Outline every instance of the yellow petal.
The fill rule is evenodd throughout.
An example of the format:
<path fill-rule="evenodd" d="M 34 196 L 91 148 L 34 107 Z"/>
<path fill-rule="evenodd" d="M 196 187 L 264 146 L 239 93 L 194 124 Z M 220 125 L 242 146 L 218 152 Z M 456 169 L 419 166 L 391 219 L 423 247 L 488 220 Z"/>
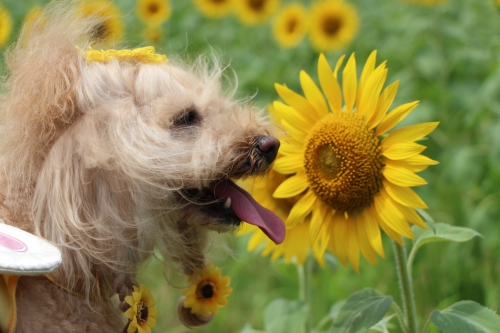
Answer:
<path fill-rule="evenodd" d="M 363 213 L 360 214 L 360 222 L 362 226 L 366 233 L 367 238 L 372 248 L 383 258 L 385 258 L 385 254 L 384 252 L 381 234 L 377 219 L 372 215 L 372 209 L 365 209 Z"/>
<path fill-rule="evenodd" d="M 148 310 L 148 315 L 151 317 L 156 318 L 158 315 L 158 310 L 154 307 L 150 307 Z"/>
<path fill-rule="evenodd" d="M 388 196 L 383 188 L 382 188 L 379 195 L 375 197 L 374 203 L 375 209 L 378 215 L 385 223 L 385 224 L 398 233 L 408 238 L 413 238 L 413 233 L 408 223 L 401 212 L 397 208 L 392 199 Z"/>
<path fill-rule="evenodd" d="M 299 142 L 304 142 L 307 136 L 303 128 L 298 128 L 301 127 L 301 124 L 294 124 L 290 123 L 283 119 L 282 119 L 280 123 L 283 127 L 287 134 L 290 134 L 292 141 Z"/>
<path fill-rule="evenodd" d="M 395 160 L 399 160 L 406 159 L 419 154 L 426 149 L 426 146 L 422 145 L 412 142 L 397 142 L 399 143 L 394 143 L 388 146 L 383 146 L 382 154 L 386 157 Z"/>
<path fill-rule="evenodd" d="M 421 155 L 417 155 L 405 160 L 410 164 L 417 165 L 436 165 L 440 163 L 425 156 Z"/>
<path fill-rule="evenodd" d="M 382 146 L 389 146 L 393 144 L 403 142 L 414 141 L 424 137 L 430 133 L 438 126 L 439 122 L 428 122 L 409 126 L 402 128 L 396 130 L 387 135 L 387 137 L 382 140 Z"/>
<path fill-rule="evenodd" d="M 279 154 L 284 155 L 292 155 L 296 154 L 303 155 L 303 147 L 304 146 L 295 144 L 295 142 L 290 142 L 289 138 L 284 139 L 280 140 L 280 143 Z"/>
<path fill-rule="evenodd" d="M 267 237 L 261 232 L 260 231 L 259 229 L 255 228 L 256 229 L 252 235 L 249 241 L 247 246 L 247 250 L 250 252 L 256 249 L 261 243 L 265 241 Z"/>
<path fill-rule="evenodd" d="M 351 265 L 356 272 L 359 273 L 359 248 L 358 233 L 357 226 L 358 228 L 357 218 L 352 214 L 348 217 L 347 224 L 348 222 L 347 245 L 347 255 L 351 264 Z"/>
<path fill-rule="evenodd" d="M 416 164 L 412 164 L 408 163 L 408 159 L 401 160 L 397 160 L 385 159 L 384 161 L 386 165 L 390 165 L 396 168 L 403 168 L 415 173 L 418 172 L 425 170 L 428 166 L 429 165 Z"/>
<path fill-rule="evenodd" d="M 404 104 L 397 107 L 386 115 L 382 120 L 380 124 L 376 130 L 376 136 L 379 136 L 391 129 L 407 116 L 419 103 L 419 101 L 415 101 L 408 103 Z"/>
<path fill-rule="evenodd" d="M 302 155 L 288 155 L 279 157 L 275 162 L 274 167 L 276 171 L 282 174 L 290 174 L 298 172 L 304 168 L 304 163 Z"/>
<path fill-rule="evenodd" d="M 308 133 L 307 128 L 313 126 L 315 122 L 311 122 L 303 116 L 303 114 L 298 111 L 294 108 L 283 103 L 279 101 L 274 101 L 273 105 L 275 112 L 281 119 L 286 121 L 287 123 L 291 124 L 297 129 L 306 134 Z"/>
<path fill-rule="evenodd" d="M 347 253 L 347 243 L 346 245 L 348 225 L 343 213 L 337 212 L 334 217 L 334 219 L 332 222 L 333 226 L 332 237 L 331 241 L 335 242 L 334 243 L 334 247 L 336 251 L 338 257 L 343 266 L 346 267 L 347 263 L 346 261 Z"/>
<path fill-rule="evenodd" d="M 377 51 L 375 50 L 371 52 L 371 53 L 367 59 L 362 71 L 361 75 L 357 94 L 357 98 L 356 105 L 358 105 L 358 109 L 361 101 L 361 96 L 365 93 L 365 89 L 364 89 L 368 80 L 368 79 L 373 72 L 375 68 Z"/>
<path fill-rule="evenodd" d="M 371 129 L 375 128 L 385 116 L 394 99 L 398 89 L 399 79 L 386 88 L 379 97 L 375 111 L 371 117 L 372 118 L 368 118 L 369 128 Z"/>
<path fill-rule="evenodd" d="M 356 97 L 357 82 L 356 71 L 356 63 L 355 58 L 353 53 L 349 59 L 343 71 L 342 79 L 342 83 L 344 96 L 345 105 L 348 112 L 352 112 L 354 105 Z"/>
<path fill-rule="evenodd" d="M 399 233 L 398 233 L 386 225 L 386 224 L 378 215 L 374 207 L 370 207 L 371 213 L 377 220 L 379 225 L 384 231 L 386 234 L 400 245 L 402 245 L 402 239 Z"/>
<path fill-rule="evenodd" d="M 377 263 L 376 255 L 374 250 L 367 235 L 367 231 L 365 228 L 365 223 L 361 220 L 361 216 L 366 214 L 362 213 L 357 215 L 358 220 L 357 223 L 357 227 L 359 247 L 363 255 L 368 261 L 374 265 Z"/>
<path fill-rule="evenodd" d="M 316 111 L 319 118 L 325 117 L 328 112 L 328 109 L 323 96 L 321 92 L 317 86 L 306 72 L 302 70 L 300 73 L 300 81 L 304 94 L 307 99 L 314 107 Z"/>
<path fill-rule="evenodd" d="M 362 103 L 358 107 L 360 114 L 365 116 L 365 119 L 370 119 L 375 112 L 379 97 L 387 76 L 387 70 L 384 63 L 377 68 L 371 76 L 366 84 L 365 91 L 362 95 L 360 103 Z"/>
<path fill-rule="evenodd" d="M 345 55 L 342 55 L 338 60 L 335 67 L 333 74 L 336 80 L 338 78 L 338 74 L 337 76 L 338 71 L 340 68 L 345 58 Z"/>
<path fill-rule="evenodd" d="M 147 323 L 146 321 L 147 326 L 151 328 L 152 329 L 154 329 L 156 326 L 156 319 L 151 316 L 148 316 Z"/>
<path fill-rule="evenodd" d="M 408 207 L 406 207 L 397 203 L 396 204 L 398 208 L 403 214 L 406 220 L 411 223 L 416 225 L 425 230 L 427 229 L 427 227 L 425 223 L 420 216 L 415 210 L 415 209 Z"/>
<path fill-rule="evenodd" d="M 318 246 L 313 249 L 314 254 L 320 263 L 323 262 L 323 257 L 330 238 L 331 232 L 331 227 L 332 221 L 327 218 L 326 213 L 325 205 L 321 203 L 318 203 L 312 213 L 312 216 L 310 228 L 310 242 L 314 244 L 315 242 Z"/>
<path fill-rule="evenodd" d="M 409 187 L 404 187 L 398 186 L 389 182 L 384 182 L 384 186 L 387 192 L 392 199 L 400 204 L 404 206 L 416 208 L 421 208 L 425 209 L 428 208 L 424 201 Z"/>
<path fill-rule="evenodd" d="M 291 90 L 285 86 L 279 84 L 275 84 L 275 87 L 279 95 L 288 105 L 292 107 L 300 113 L 305 118 L 311 123 L 314 124 L 319 118 L 314 108 L 307 99 Z"/>
<path fill-rule="evenodd" d="M 423 178 L 408 170 L 404 168 L 395 167 L 389 164 L 388 164 L 383 168 L 382 172 L 385 178 L 392 183 L 403 187 L 418 186 L 428 184 Z"/>
<path fill-rule="evenodd" d="M 131 320 L 136 316 L 136 312 L 132 309 L 134 308 L 130 308 L 124 313 L 127 318 Z"/>
<path fill-rule="evenodd" d="M 342 106 L 342 97 L 339 84 L 334 76 L 330 67 L 324 55 L 322 53 L 319 58 L 318 67 L 318 73 L 319 79 L 322 89 L 328 100 L 331 108 L 334 113 L 340 113 Z"/>
<path fill-rule="evenodd" d="M 134 302 L 135 304 L 134 299 L 134 297 L 132 296 L 126 296 L 124 299 L 127 303 L 128 304 L 131 306 L 133 306 Z"/>
<path fill-rule="evenodd" d="M 291 209 L 288 217 L 286 220 L 286 225 L 289 227 L 293 227 L 300 223 L 303 223 L 311 211 L 315 203 L 317 198 L 313 191 L 310 190 L 304 194 Z"/>
<path fill-rule="evenodd" d="M 310 223 L 308 220 L 307 222 L 299 224 L 292 228 L 287 229 L 287 240 L 285 243 L 285 262 L 291 262 L 292 257 L 296 257 L 298 265 L 303 265 L 307 257 L 308 252 L 310 245 L 309 233 Z"/>
<path fill-rule="evenodd" d="M 299 173 L 282 182 L 278 187 L 273 194 L 273 198 L 287 198 L 295 196 L 300 194 L 306 190 L 309 186 L 306 175 L 303 173 Z"/>

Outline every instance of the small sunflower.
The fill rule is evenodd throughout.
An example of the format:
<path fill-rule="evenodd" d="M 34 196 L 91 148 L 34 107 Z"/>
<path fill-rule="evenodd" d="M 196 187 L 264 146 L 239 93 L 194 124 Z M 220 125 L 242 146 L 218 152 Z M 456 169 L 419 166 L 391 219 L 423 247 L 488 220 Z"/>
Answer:
<path fill-rule="evenodd" d="M 309 31 L 309 37 L 314 48 L 320 51 L 328 51 L 341 48 L 349 44 L 356 34 L 359 26 L 356 8 L 352 5 L 342 0 L 326 0 L 314 4 L 311 8 Z"/>
<path fill-rule="evenodd" d="M 144 39 L 153 42 L 153 43 L 158 44 L 163 40 L 163 36 L 161 28 L 158 26 L 149 26 L 144 29 L 143 34 Z"/>
<path fill-rule="evenodd" d="M 225 16 L 232 12 L 234 5 L 235 0 L 195 0 L 195 3 L 199 11 L 206 16 L 216 18 Z"/>
<path fill-rule="evenodd" d="M 232 291 L 232 287 L 229 287 L 230 281 L 230 277 L 224 276 L 226 277 L 221 276 L 221 270 L 210 263 L 201 270 L 189 277 L 189 286 L 181 292 L 186 298 L 184 302 L 184 308 L 191 308 L 191 313 L 200 315 L 206 317 L 212 314 L 215 315 L 218 311 L 218 307 L 223 307 L 227 305 L 227 301 L 226 297 L 230 295 Z"/>
<path fill-rule="evenodd" d="M 137 5 L 137 10 L 138 16 L 141 20 L 150 25 L 159 25 L 166 21 L 170 16 L 172 11 L 170 1 L 168 0 L 138 0 Z"/>
<path fill-rule="evenodd" d="M 100 1 L 88 1 L 80 3 L 79 12 L 83 17 L 87 17 L 91 16 L 97 19 L 97 23 L 91 34 L 91 38 L 96 42 L 102 42 L 111 43 L 119 41 L 122 38 L 124 29 L 123 23 L 121 19 L 121 14 L 118 8 L 108 1 Z"/>
<path fill-rule="evenodd" d="M 278 14 L 273 25 L 273 33 L 276 40 L 280 46 L 287 48 L 295 46 L 302 40 L 306 32 L 307 27 L 306 23 L 307 14 L 304 6 L 298 3 L 294 3 L 284 7 Z"/>
<path fill-rule="evenodd" d="M 236 2 L 236 8 L 235 8 L 240 19 L 243 22 L 250 25 L 262 23 L 266 21 L 277 9 L 280 3 L 280 0 L 240 0 Z"/>
<path fill-rule="evenodd" d="M 262 251 L 263 256 L 271 255 L 271 262 L 283 257 L 285 262 L 290 263 L 294 257 L 300 266 L 305 262 L 310 245 L 309 238 L 309 228 L 310 222 L 308 218 L 303 223 L 299 223 L 291 227 L 287 227 L 285 239 L 281 244 L 277 245 L 268 238 L 258 227 L 245 223 L 238 232 L 239 236 L 249 233 L 253 233 L 248 244 L 248 251 L 254 251 L 260 244 L 264 244 Z M 300 198 L 300 196 L 283 199 L 277 199 L 272 197 L 273 193 L 280 184 L 289 177 L 272 170 L 265 176 L 243 181 L 242 184 L 250 193 L 254 199 L 264 207 L 276 213 L 281 219 L 286 220 L 292 207 Z"/>
<path fill-rule="evenodd" d="M 157 309 L 155 308 L 156 302 L 151 293 L 149 288 L 141 284 L 140 287 L 134 286 L 132 296 L 126 296 L 125 300 L 131 307 L 125 312 L 125 316 L 131 321 L 127 329 L 127 333 L 133 333 L 137 331 L 140 333 L 151 333 L 151 330 L 155 328 L 156 324 L 156 318 L 158 315 Z"/>
<path fill-rule="evenodd" d="M 343 62 L 344 57 L 340 57 L 333 72 L 323 54 L 319 57 L 318 74 L 323 93 L 304 70 L 299 75 L 305 98 L 282 85 L 275 84 L 277 91 L 284 102 L 274 101 L 275 116 L 283 128 L 290 134 L 290 138 L 281 141 L 280 155 L 275 162 L 274 169 L 280 173 L 291 176 L 280 184 L 274 193 L 275 198 L 284 199 L 303 195 L 290 211 L 286 223 L 289 228 L 310 217 L 310 243 L 318 245 L 312 248 L 316 257 L 320 262 L 326 249 L 337 255 L 344 266 L 349 261 L 355 270 L 359 270 L 359 251 L 372 263 L 376 264 L 376 253 L 384 257 L 380 227 L 398 243 L 402 243 L 401 235 L 413 239 L 413 233 L 408 222 L 427 228 L 415 209 L 428 207 L 410 187 L 426 184 L 426 180 L 415 174 L 438 162 L 419 154 L 427 147 L 414 142 L 433 131 L 439 123 L 431 122 L 404 127 L 386 134 L 418 105 L 418 101 L 401 105 L 388 112 L 397 91 L 398 80 L 383 90 L 387 74 L 385 62 L 375 68 L 376 50 L 369 57 L 358 82 L 354 53 L 349 59 L 342 73 L 342 87 L 337 80 L 337 73 Z"/>
<path fill-rule="evenodd" d="M 11 32 L 12 28 L 12 20 L 10 14 L 7 10 L 7 9 L 0 5 L 0 47 L 2 47 L 7 42 Z"/>

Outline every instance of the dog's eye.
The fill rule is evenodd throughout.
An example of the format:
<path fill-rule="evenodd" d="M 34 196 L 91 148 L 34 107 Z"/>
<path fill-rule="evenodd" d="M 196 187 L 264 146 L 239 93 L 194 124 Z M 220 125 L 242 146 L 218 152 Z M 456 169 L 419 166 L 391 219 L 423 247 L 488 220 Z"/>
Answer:
<path fill-rule="evenodd" d="M 192 126 L 199 124 L 201 118 L 199 114 L 195 108 L 193 107 L 190 108 L 183 111 L 177 116 L 176 117 L 173 122 L 173 125 L 177 127 Z"/>

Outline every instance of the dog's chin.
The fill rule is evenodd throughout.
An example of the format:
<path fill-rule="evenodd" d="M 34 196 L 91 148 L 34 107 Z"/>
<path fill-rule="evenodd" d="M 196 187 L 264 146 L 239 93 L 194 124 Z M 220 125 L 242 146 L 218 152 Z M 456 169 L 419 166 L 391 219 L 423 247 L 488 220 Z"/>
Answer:
<path fill-rule="evenodd" d="M 216 198 L 211 190 L 205 188 L 201 190 L 197 189 L 182 189 L 180 195 L 187 206 L 186 209 L 193 220 L 197 220 L 199 225 L 203 225 L 212 230 L 220 232 L 229 232 L 235 230 L 242 222 L 242 221 L 231 208 L 231 203 L 228 201 L 223 202 Z"/>

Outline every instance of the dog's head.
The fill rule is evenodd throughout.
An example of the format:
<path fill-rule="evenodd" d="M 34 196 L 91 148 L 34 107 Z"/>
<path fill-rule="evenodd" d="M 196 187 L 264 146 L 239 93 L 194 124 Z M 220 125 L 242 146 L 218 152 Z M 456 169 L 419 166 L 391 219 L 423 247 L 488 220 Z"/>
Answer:
<path fill-rule="evenodd" d="M 69 279 L 78 274 L 84 274 L 89 283 L 96 276 L 95 270 L 126 272 L 149 256 L 157 247 L 166 258 L 182 263 L 186 272 L 202 264 L 207 230 L 229 231 L 243 221 L 257 225 L 277 244 L 283 240 L 285 229 L 282 220 L 255 202 L 250 195 L 234 183 L 234 179 L 266 173 L 275 158 L 279 147 L 279 141 L 269 134 L 270 126 L 262 112 L 253 106 L 235 101 L 221 90 L 222 68 L 216 63 L 209 66 L 202 60 L 190 67 L 174 61 L 169 62 L 148 50 L 135 50 L 136 56 L 131 57 L 119 52 L 87 52 L 96 20 L 75 20 L 75 13 L 63 14 L 57 7 L 50 17 L 36 28 L 22 34 L 18 43 L 7 58 L 11 74 L 1 108 L 3 120 L 2 165 L 5 171 L 6 205 L 24 218 L 33 220 L 38 233 L 63 247 L 66 258 L 62 268 Z"/>

